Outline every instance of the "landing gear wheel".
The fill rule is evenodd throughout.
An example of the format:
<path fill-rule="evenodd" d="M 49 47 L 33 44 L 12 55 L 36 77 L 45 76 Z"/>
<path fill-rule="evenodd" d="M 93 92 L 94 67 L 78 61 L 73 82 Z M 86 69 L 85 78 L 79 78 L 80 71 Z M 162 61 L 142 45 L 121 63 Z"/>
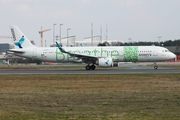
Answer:
<path fill-rule="evenodd" d="M 84 68 L 86 68 L 86 70 L 90 70 L 90 66 L 88 65 Z"/>
<path fill-rule="evenodd" d="M 154 66 L 154 69 L 157 70 L 158 68 L 158 66 Z"/>
<path fill-rule="evenodd" d="M 154 69 L 157 70 L 158 68 L 157 63 L 156 65 L 156 61 L 154 61 Z"/>
<path fill-rule="evenodd" d="M 84 68 L 87 70 L 95 70 L 96 66 L 93 64 L 94 65 L 89 66 L 91 65 L 88 65 Z"/>
<path fill-rule="evenodd" d="M 91 65 L 91 68 L 90 66 L 91 70 L 95 70 L 96 66 L 95 65 Z"/>

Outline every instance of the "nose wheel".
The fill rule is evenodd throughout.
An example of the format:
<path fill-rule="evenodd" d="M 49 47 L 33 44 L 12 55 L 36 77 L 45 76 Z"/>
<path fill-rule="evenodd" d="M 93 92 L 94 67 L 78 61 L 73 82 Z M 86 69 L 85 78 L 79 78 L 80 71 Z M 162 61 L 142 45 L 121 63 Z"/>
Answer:
<path fill-rule="evenodd" d="M 156 63 L 155 61 L 154 64 L 154 69 L 157 70 L 158 68 L 157 64 Z"/>
<path fill-rule="evenodd" d="M 154 69 L 157 70 L 158 68 L 158 66 L 154 66 Z"/>

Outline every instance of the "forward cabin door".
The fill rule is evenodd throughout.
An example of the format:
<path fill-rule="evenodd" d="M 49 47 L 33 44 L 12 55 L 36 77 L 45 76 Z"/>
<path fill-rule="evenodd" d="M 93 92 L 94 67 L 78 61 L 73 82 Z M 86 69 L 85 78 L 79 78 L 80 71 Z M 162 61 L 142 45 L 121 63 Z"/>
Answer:
<path fill-rule="evenodd" d="M 118 51 L 119 51 L 119 57 L 118 61 L 123 61 L 124 57 L 124 53 L 123 55 L 124 52 L 123 47 L 120 47 Z"/>
<path fill-rule="evenodd" d="M 155 47 L 153 49 L 153 56 L 158 56 L 158 49 L 159 48 Z"/>

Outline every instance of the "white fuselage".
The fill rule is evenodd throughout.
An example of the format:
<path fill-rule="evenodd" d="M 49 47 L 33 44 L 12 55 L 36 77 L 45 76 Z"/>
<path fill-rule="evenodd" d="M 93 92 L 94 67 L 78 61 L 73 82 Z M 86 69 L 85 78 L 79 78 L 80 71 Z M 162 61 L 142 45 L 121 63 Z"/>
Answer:
<path fill-rule="evenodd" d="M 165 48 L 161 47 L 153 46 L 117 46 L 115 47 L 63 47 L 63 49 L 64 49 L 68 52 L 84 55 L 94 56 L 98 58 L 100 58 L 104 57 L 104 58 L 108 57 L 112 58 L 114 62 L 148 62 L 161 61 L 170 60 L 175 58 L 175 55 L 171 52 Z M 16 55 L 29 58 L 35 59 L 43 61 L 56 62 L 81 62 L 80 58 L 72 57 L 66 53 L 62 53 L 57 47 L 47 47 L 43 48 L 39 47 L 31 47 L 22 49 L 21 50 L 25 52 L 23 54 L 17 53 L 15 53 Z"/>

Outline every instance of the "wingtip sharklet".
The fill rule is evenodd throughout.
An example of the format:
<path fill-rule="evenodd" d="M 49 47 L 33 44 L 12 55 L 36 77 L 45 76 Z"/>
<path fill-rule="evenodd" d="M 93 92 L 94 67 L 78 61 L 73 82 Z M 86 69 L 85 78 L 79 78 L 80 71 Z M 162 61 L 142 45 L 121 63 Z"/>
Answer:
<path fill-rule="evenodd" d="M 56 45 L 58 48 L 62 48 L 61 47 L 56 41 Z"/>
<path fill-rule="evenodd" d="M 58 47 L 61 52 L 66 53 L 68 53 L 64 50 L 63 50 L 61 46 L 56 42 L 56 46 Z"/>

